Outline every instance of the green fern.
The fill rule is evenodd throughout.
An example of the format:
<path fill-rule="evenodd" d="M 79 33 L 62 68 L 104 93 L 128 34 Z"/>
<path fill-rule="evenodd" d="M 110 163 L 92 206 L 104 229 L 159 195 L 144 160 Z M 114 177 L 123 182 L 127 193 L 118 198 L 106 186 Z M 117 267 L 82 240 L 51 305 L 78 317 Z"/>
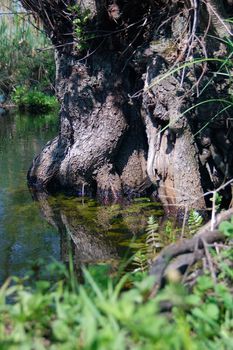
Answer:
<path fill-rule="evenodd" d="M 146 231 L 146 235 L 147 235 L 146 239 L 146 243 L 148 252 L 148 258 L 152 259 L 157 255 L 158 251 L 162 249 L 163 248 L 163 244 L 161 240 L 161 237 L 158 231 L 158 228 L 159 226 L 154 216 L 150 216 L 148 220 Z"/>
<path fill-rule="evenodd" d="M 146 234 L 146 238 L 144 246 L 135 254 L 133 259 L 133 263 L 136 268 L 135 271 L 139 271 L 139 270 L 143 272 L 147 270 L 150 263 L 155 257 L 159 251 L 163 248 L 163 244 L 161 240 L 160 234 L 158 232 L 158 228 L 159 226 L 154 216 L 150 216 L 148 220 L 146 230 L 145 228 Z"/>
<path fill-rule="evenodd" d="M 148 267 L 148 260 L 147 253 L 145 253 L 141 250 L 140 250 L 134 255 L 133 260 L 133 264 L 135 267 L 134 272 L 140 271 L 143 272 L 147 271 Z"/>
<path fill-rule="evenodd" d="M 203 222 L 203 218 L 197 211 L 192 209 L 189 214 L 188 222 L 189 232 L 192 234 L 196 233 L 196 232 L 201 226 Z"/>

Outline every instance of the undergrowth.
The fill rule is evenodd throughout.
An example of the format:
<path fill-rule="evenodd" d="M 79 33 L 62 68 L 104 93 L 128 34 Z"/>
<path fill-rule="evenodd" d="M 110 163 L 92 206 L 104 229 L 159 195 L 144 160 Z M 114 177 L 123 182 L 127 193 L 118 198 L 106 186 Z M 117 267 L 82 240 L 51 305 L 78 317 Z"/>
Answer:
<path fill-rule="evenodd" d="M 132 274 L 128 273 L 119 279 L 107 279 L 107 283 L 101 284 L 97 283 L 88 270 L 83 269 L 83 284 L 77 280 L 71 264 L 69 269 L 59 263 L 54 263 L 46 267 L 53 275 L 53 281 L 50 282 L 42 278 L 38 279 L 31 275 L 24 279 L 14 278 L 7 280 L 0 290 L 0 348 L 4 350 L 33 349 L 37 350 L 48 349 L 66 350 L 79 349 L 133 349 L 148 350 L 153 349 L 202 350 L 233 349 L 232 333 L 233 329 L 233 299 L 232 288 L 233 276 L 232 272 L 233 256 L 233 248 L 230 244 L 227 249 L 223 249 L 219 254 L 211 253 L 217 264 L 218 278 L 217 284 L 208 272 L 198 278 L 196 284 L 191 292 L 176 281 L 171 281 L 154 298 L 150 298 L 150 291 L 154 283 L 153 276 L 146 277 L 145 273 Z M 233 235 L 233 220 L 220 224 L 220 228 L 231 241 Z M 132 287 L 128 289 L 128 281 Z"/>
<path fill-rule="evenodd" d="M 56 108 L 58 108 L 58 102 L 55 96 L 48 95 L 36 89 L 28 89 L 24 86 L 20 87 L 16 87 L 11 95 L 12 100 L 20 110 L 24 110 L 31 111 L 35 113 L 48 112 Z"/>
<path fill-rule="evenodd" d="M 150 216 L 148 219 L 147 225 L 145 231 L 145 242 L 141 247 L 136 253 L 133 258 L 133 264 L 135 268 L 134 272 L 135 271 L 140 271 L 142 272 L 147 271 L 149 266 L 152 262 L 156 256 L 159 251 L 163 248 L 164 244 L 161 236 L 161 232 L 159 232 L 159 225 L 156 218 L 154 216 Z"/>
<path fill-rule="evenodd" d="M 195 234 L 196 232 L 201 226 L 203 222 L 203 217 L 195 210 L 191 210 L 189 214 L 188 223 L 188 227 L 190 234 Z"/>

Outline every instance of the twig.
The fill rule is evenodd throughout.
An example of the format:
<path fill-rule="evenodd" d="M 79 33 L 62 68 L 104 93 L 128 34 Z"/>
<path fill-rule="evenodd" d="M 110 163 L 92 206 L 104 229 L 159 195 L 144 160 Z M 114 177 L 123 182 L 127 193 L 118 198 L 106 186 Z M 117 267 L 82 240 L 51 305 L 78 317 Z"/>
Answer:
<path fill-rule="evenodd" d="M 198 8 L 198 0 L 192 0 L 193 10 L 194 13 L 193 18 L 193 22 L 191 34 L 188 40 L 188 44 L 189 46 L 188 51 L 186 57 L 186 61 L 188 61 L 190 57 L 191 52 L 193 48 L 193 44 L 195 40 L 195 35 L 197 27 L 197 20 L 198 14 L 197 16 Z M 182 87 L 185 75 L 186 67 L 184 67 L 182 73 L 180 85 Z"/>
<path fill-rule="evenodd" d="M 209 269 L 211 273 L 212 278 L 214 282 L 215 285 L 217 281 L 216 280 L 216 275 L 214 271 L 214 268 L 212 260 L 207 246 L 206 242 L 204 238 L 202 238 L 203 245 L 206 258 L 208 263 Z"/>
<path fill-rule="evenodd" d="M 203 254 L 204 254 L 203 249 L 198 249 L 198 241 L 197 241 L 194 248 L 194 253 L 192 254 L 193 256 L 192 255 L 192 260 L 190 260 L 186 270 L 183 277 L 182 282 L 184 283 L 185 280 L 187 276 L 189 271 L 189 267 L 196 263 L 196 262 L 202 258 Z"/>
<path fill-rule="evenodd" d="M 215 206 L 216 198 L 216 193 L 218 192 L 214 191 L 213 193 L 212 202 L 211 220 L 211 231 L 213 231 L 215 224 L 216 216 L 215 218 L 216 214 L 216 204 Z"/>
<path fill-rule="evenodd" d="M 216 17 L 221 24 L 225 29 L 227 33 L 231 36 L 233 36 L 233 32 L 230 30 L 221 17 L 214 8 L 211 4 L 209 0 L 205 1 L 204 1 L 207 7 L 208 8 L 209 8 Z"/>
<path fill-rule="evenodd" d="M 186 224 L 188 209 L 186 204 L 185 209 L 184 216 L 182 225 L 181 238 L 185 237 L 184 236 L 184 232 Z"/>

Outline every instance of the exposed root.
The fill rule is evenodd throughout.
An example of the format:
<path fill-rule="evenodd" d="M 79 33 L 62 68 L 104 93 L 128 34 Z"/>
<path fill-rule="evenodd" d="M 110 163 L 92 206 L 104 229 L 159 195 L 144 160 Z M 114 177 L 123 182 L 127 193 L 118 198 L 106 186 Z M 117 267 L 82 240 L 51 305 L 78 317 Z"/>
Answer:
<path fill-rule="evenodd" d="M 193 238 L 189 239 L 181 240 L 164 248 L 153 263 L 150 269 L 150 274 L 155 276 L 156 281 L 150 296 L 154 296 L 160 288 L 168 270 L 179 270 L 181 274 L 184 274 L 188 267 L 192 266 L 198 261 L 205 255 L 207 259 L 209 269 L 210 269 L 212 277 L 213 277 L 215 281 L 215 274 L 213 266 L 210 255 L 207 252 L 207 244 L 212 244 L 216 242 L 223 242 L 226 240 L 226 236 L 222 233 L 217 230 L 217 228 L 221 221 L 229 219 L 233 214 L 233 209 L 230 209 L 225 212 L 220 213 L 216 218 L 214 228 L 211 232 L 211 222 L 209 222 L 201 228 Z"/>

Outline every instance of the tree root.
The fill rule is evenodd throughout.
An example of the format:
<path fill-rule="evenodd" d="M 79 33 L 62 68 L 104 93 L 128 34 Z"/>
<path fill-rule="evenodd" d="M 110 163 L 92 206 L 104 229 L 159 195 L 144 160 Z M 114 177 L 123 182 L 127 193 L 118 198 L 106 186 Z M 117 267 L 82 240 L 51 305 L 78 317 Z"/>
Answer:
<path fill-rule="evenodd" d="M 217 242 L 223 242 L 226 240 L 226 236 L 222 233 L 218 231 L 217 228 L 221 221 L 230 219 L 233 214 L 233 208 L 219 214 L 216 218 L 214 226 L 214 230 L 211 231 L 211 222 L 209 222 L 205 225 L 190 239 L 184 239 L 179 241 L 164 248 L 160 253 L 156 259 L 152 264 L 150 270 L 150 275 L 154 275 L 156 280 L 152 291 L 150 296 L 154 296 L 161 287 L 168 271 L 177 270 L 184 275 L 188 267 L 192 266 L 201 259 L 206 256 L 211 274 L 214 279 L 215 275 L 210 257 L 207 253 L 206 245 L 211 244 Z"/>

